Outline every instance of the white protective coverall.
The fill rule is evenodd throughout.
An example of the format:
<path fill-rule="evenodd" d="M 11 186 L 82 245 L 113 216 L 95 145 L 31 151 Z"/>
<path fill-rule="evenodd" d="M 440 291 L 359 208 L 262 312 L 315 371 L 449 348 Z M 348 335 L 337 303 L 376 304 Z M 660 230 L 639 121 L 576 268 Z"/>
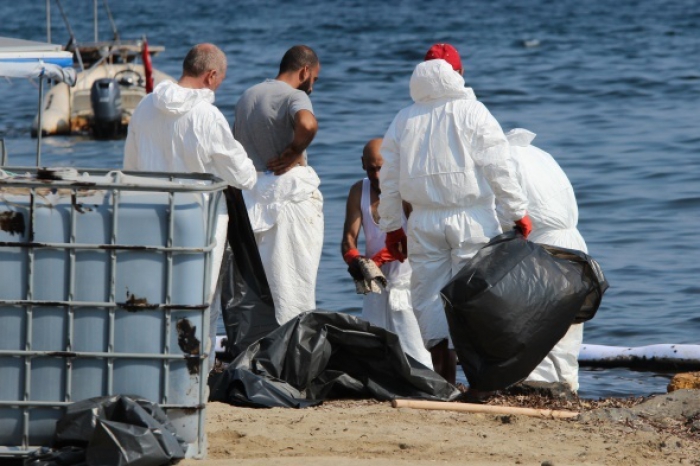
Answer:
<path fill-rule="evenodd" d="M 393 261 L 382 265 L 381 269 L 387 280 L 387 288 L 381 293 L 370 293 L 364 296 L 362 314 L 362 318 L 372 324 L 388 330 L 394 333 L 398 336 L 402 349 L 408 354 L 428 368 L 433 369 L 431 354 L 425 349 L 416 318 L 413 311 L 410 288 L 411 268 L 408 262 Z M 381 231 L 372 214 L 370 192 L 371 186 L 369 178 L 363 180 L 361 203 L 362 223 L 366 246 L 366 257 L 372 257 L 385 247 L 386 234 Z M 405 216 L 403 224 L 405 229 Z"/>
<path fill-rule="evenodd" d="M 526 215 L 527 202 L 516 179 L 510 159 L 508 142 L 500 126 L 483 104 L 477 101 L 472 90 L 464 87 L 464 79 L 444 60 L 436 59 L 417 64 L 410 81 L 410 89 L 414 104 L 400 111 L 385 134 L 381 148 L 384 164 L 380 173 L 381 199 L 379 209 L 381 230 L 388 232 L 401 228 L 402 200 L 412 204 L 413 210 L 408 222 L 408 258 L 413 271 L 411 285 L 413 307 L 427 348 L 431 348 L 450 335 L 439 291 L 486 242 L 501 232 L 495 209 L 496 198 L 512 222 Z"/>
<path fill-rule="evenodd" d="M 324 230 L 323 199 L 319 190 L 320 180 L 312 167 L 298 166 L 279 176 L 269 173 L 259 173 L 258 182 L 252 190 L 243 193 L 249 216 L 272 295 L 277 323 L 282 325 L 303 312 L 316 310 L 315 290 L 318 268 L 322 251 Z"/>
<path fill-rule="evenodd" d="M 214 92 L 209 89 L 196 89 L 184 88 L 171 81 L 164 81 L 140 102 L 130 120 L 124 154 L 124 170 L 190 173 L 210 173 L 221 178 L 236 188 L 249 189 L 256 183 L 257 175 L 254 167 L 241 144 L 236 141 L 224 116 L 214 105 Z M 223 197 L 218 207 L 216 230 L 216 246 L 213 254 L 210 316 L 210 362 L 213 363 L 217 319 L 221 312 L 219 273 L 226 245 L 228 218 L 225 201 Z"/>
<path fill-rule="evenodd" d="M 573 188 L 568 178 L 552 156 L 531 144 L 536 134 L 523 129 L 513 129 L 507 135 L 510 145 L 513 162 L 516 168 L 519 181 L 528 201 L 528 213 L 532 221 L 533 229 L 528 239 L 533 242 L 583 251 L 587 254 L 587 245 L 577 229 L 578 217 L 578 208 Z M 528 377 L 527 381 L 558 382 L 567 383 L 574 391 L 578 391 L 578 358 L 583 336 L 583 324 L 574 324 L 538 366 Z M 504 229 L 513 227 L 506 222 L 503 222 Z"/>

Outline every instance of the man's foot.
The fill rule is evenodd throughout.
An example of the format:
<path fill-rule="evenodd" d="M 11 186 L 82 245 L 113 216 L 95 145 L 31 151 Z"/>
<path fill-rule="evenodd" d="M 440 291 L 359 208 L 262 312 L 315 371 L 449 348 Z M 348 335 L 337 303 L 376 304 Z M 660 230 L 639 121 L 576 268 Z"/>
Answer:
<path fill-rule="evenodd" d="M 446 339 L 429 349 L 431 356 L 434 370 L 448 382 L 455 386 L 456 383 L 456 355 L 455 351 L 449 349 L 447 340 Z"/>
<path fill-rule="evenodd" d="M 510 395 L 540 396 L 545 398 L 572 401 L 578 398 L 576 393 L 572 391 L 568 384 L 560 382 L 547 382 L 525 381 L 509 387 L 504 393 Z"/>

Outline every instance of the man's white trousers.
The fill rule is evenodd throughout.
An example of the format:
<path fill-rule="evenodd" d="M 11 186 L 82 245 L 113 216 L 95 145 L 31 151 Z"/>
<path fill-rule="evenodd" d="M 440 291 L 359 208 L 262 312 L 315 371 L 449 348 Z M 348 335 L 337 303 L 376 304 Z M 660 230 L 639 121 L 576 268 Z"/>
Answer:
<path fill-rule="evenodd" d="M 493 207 L 489 205 L 466 208 L 440 209 L 426 209 L 415 206 L 408 222 L 408 256 L 412 268 L 411 289 L 413 307 L 426 348 L 431 348 L 445 339 L 451 340 L 440 291 L 475 254 L 493 237 L 501 233 L 500 227 Z"/>
<path fill-rule="evenodd" d="M 420 330 L 412 306 L 409 280 L 405 280 L 406 283 L 389 282 L 387 288 L 380 293 L 370 293 L 364 296 L 362 315 L 362 319 L 396 334 L 405 353 L 409 355 L 428 368 L 433 369 L 431 356 L 424 346 Z"/>
<path fill-rule="evenodd" d="M 250 191 L 242 191 L 273 300 L 277 322 L 282 325 L 303 312 L 316 310 L 315 292 L 317 275 L 322 250 L 324 230 L 323 199 L 319 189 L 320 181 L 312 167 L 299 166 L 280 176 L 266 173 L 259 173 L 256 185 Z"/>

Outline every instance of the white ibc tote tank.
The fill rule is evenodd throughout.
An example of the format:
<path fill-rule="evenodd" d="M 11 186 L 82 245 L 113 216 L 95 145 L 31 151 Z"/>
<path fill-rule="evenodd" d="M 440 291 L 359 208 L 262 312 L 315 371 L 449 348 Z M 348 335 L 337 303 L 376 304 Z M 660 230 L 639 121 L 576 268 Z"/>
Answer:
<path fill-rule="evenodd" d="M 150 173 L 128 174 L 95 170 L 48 170 L 5 167 L 0 174 L 0 381 L 0 454 L 21 454 L 51 443 L 57 421 L 69 403 L 97 396 L 120 394 L 141 396 L 161 405 L 179 433 L 189 444 L 187 457 L 203 457 L 206 451 L 204 413 L 207 400 L 209 309 L 215 275 L 211 266 L 222 245 L 216 246 L 217 213 L 223 208 L 225 183 L 211 175 Z"/>

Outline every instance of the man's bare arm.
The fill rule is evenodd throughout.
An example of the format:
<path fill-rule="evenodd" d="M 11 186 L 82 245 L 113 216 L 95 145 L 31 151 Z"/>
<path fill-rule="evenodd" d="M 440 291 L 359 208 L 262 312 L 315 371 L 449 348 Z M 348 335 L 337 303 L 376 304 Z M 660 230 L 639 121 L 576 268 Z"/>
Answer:
<path fill-rule="evenodd" d="M 318 130 L 318 123 L 313 113 L 308 110 L 300 110 L 295 114 L 294 121 L 294 137 L 292 141 L 279 156 L 273 159 L 267 164 L 267 168 L 273 171 L 275 175 L 280 175 L 288 171 L 296 166 L 304 164 L 303 153 L 313 140 Z"/>
<path fill-rule="evenodd" d="M 352 186 L 349 193 L 346 206 L 346 215 L 344 224 L 343 237 L 341 244 L 341 254 L 345 255 L 349 250 L 357 248 L 357 242 L 362 224 L 361 197 L 362 193 L 362 180 Z"/>

